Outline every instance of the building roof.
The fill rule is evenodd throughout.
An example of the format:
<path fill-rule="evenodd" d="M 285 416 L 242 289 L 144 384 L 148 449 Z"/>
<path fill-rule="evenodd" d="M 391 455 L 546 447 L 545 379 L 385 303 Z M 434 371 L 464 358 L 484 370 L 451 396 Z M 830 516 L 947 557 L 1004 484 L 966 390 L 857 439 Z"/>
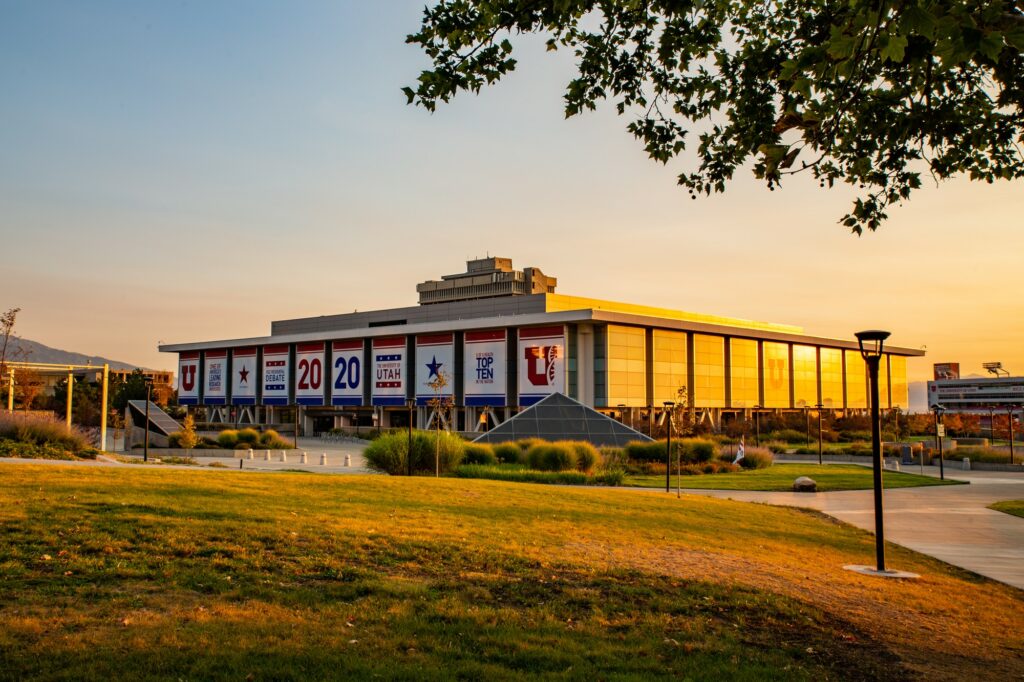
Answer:
<path fill-rule="evenodd" d="M 566 323 L 604 323 L 645 326 L 669 329 L 858 350 L 858 342 L 805 335 L 800 327 L 738 319 L 557 294 L 532 295 L 467 301 L 279 321 L 272 322 L 270 336 L 160 345 L 160 351 L 177 352 L 281 343 L 386 336 Z M 886 352 L 906 356 L 924 356 L 923 350 L 887 345 Z"/>
<path fill-rule="evenodd" d="M 649 437 L 579 402 L 560 393 L 554 393 L 477 438 L 474 442 L 489 443 L 502 443 L 528 438 L 538 438 L 548 441 L 570 440 L 585 441 L 597 446 L 622 446 L 632 441 L 651 441 Z"/>

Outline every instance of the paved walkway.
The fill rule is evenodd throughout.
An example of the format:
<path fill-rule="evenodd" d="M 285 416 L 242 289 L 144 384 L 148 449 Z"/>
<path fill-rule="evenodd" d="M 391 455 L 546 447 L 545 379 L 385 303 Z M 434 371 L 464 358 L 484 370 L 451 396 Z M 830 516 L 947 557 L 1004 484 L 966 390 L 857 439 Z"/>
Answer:
<path fill-rule="evenodd" d="M 1024 589 L 1024 519 L 985 508 L 992 502 L 1024 498 L 1024 477 L 1000 472 L 950 472 L 947 467 L 946 477 L 970 481 L 970 485 L 922 487 L 886 490 L 884 497 L 885 535 L 888 540 L 990 578 Z M 816 509 L 870 532 L 874 531 L 873 494 L 871 490 L 816 493 L 725 491 L 688 489 L 686 493 L 746 501 Z M 938 476 L 938 467 L 924 467 L 926 475 Z M 919 474 L 917 466 L 903 470 Z"/>

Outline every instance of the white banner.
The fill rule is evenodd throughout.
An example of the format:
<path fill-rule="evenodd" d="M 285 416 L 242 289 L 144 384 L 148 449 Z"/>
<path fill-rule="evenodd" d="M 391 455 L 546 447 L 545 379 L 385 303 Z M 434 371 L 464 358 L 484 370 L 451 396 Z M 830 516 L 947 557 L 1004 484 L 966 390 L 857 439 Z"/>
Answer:
<path fill-rule="evenodd" d="M 565 335 L 563 326 L 528 328 L 519 330 L 518 356 L 519 404 L 523 406 L 529 406 L 554 393 L 566 393 Z"/>
<path fill-rule="evenodd" d="M 203 397 L 204 404 L 213 405 L 221 405 L 226 403 L 227 389 L 227 350 L 209 350 L 204 353 L 204 375 L 205 379 Z"/>
<path fill-rule="evenodd" d="M 295 402 L 302 405 L 320 406 L 324 405 L 324 374 L 325 342 L 312 342 L 296 344 Z"/>
<path fill-rule="evenodd" d="M 400 406 L 405 404 L 406 388 L 405 380 L 406 358 L 406 344 L 405 337 L 393 337 L 373 340 L 373 379 L 372 396 L 374 405 L 389 406 Z"/>
<path fill-rule="evenodd" d="M 256 348 L 239 348 L 232 351 L 232 388 L 231 399 L 233 404 L 244 405 L 250 405 L 256 403 L 258 376 L 256 363 L 257 355 Z"/>
<path fill-rule="evenodd" d="M 263 391 L 262 402 L 266 405 L 287 405 L 289 401 L 289 387 L 288 383 L 289 371 L 289 347 L 285 345 L 263 346 Z"/>
<path fill-rule="evenodd" d="M 362 382 L 364 362 L 363 340 L 348 340 L 332 342 L 332 379 L 331 405 L 350 405 L 359 406 L 363 404 L 363 386 Z"/>
<path fill-rule="evenodd" d="M 418 405 L 426 405 L 438 395 L 442 398 L 451 398 L 454 394 L 455 383 L 454 362 L 454 335 L 451 333 L 441 334 L 421 335 L 416 337 L 416 397 Z M 446 377 L 447 385 L 437 394 L 430 384 L 442 376 Z"/>
<path fill-rule="evenodd" d="M 464 340 L 464 385 L 465 405 L 470 406 L 504 406 L 506 402 L 506 385 L 507 347 L 505 330 L 466 332 Z"/>
<path fill-rule="evenodd" d="M 178 378 L 178 400 L 181 405 L 193 405 L 198 404 L 199 388 L 199 352 L 184 352 L 179 355 Z"/>

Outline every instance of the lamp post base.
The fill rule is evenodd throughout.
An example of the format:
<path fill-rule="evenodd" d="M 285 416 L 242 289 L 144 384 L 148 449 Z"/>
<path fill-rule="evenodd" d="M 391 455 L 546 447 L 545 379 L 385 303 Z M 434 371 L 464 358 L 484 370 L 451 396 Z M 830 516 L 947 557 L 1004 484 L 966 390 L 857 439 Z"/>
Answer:
<path fill-rule="evenodd" d="M 880 572 L 876 567 L 864 565 L 845 565 L 844 569 L 865 575 L 883 578 L 910 579 L 916 579 L 921 576 L 915 573 L 888 569 Z"/>

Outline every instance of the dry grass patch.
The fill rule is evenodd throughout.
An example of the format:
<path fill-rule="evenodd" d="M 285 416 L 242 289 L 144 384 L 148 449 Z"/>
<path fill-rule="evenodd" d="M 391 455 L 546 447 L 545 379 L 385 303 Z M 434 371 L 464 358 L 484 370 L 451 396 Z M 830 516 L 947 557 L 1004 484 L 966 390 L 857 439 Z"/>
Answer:
<path fill-rule="evenodd" d="M 895 546 L 889 549 L 892 564 L 924 574 L 923 580 L 905 583 L 874 580 L 841 570 L 843 564 L 870 562 L 872 538 L 855 528 L 797 510 L 701 498 L 446 479 L 266 474 L 220 471 L 21 466 L 4 468 L 0 505 L 0 665 L 8 676 L 93 679 L 102 677 L 287 679 L 337 677 L 652 679 L 656 678 L 805 679 L 1010 678 L 1024 674 L 1019 630 L 1024 622 L 1021 593 Z"/>

